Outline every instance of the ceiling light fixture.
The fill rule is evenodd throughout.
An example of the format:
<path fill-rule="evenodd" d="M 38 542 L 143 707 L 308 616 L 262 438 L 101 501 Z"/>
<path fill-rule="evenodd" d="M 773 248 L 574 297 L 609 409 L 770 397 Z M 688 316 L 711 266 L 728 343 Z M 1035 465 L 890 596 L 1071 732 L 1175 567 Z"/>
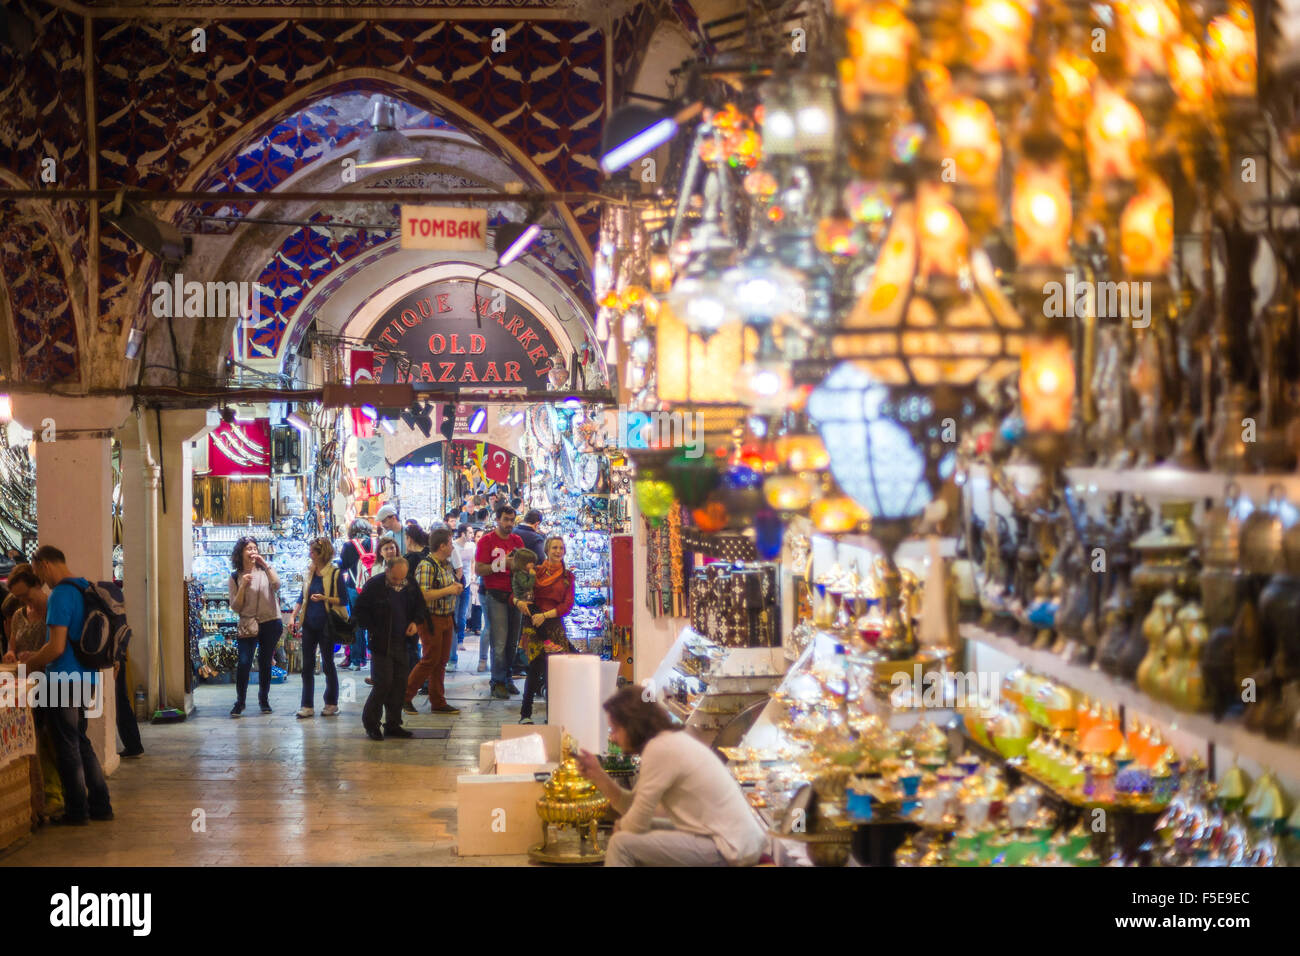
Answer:
<path fill-rule="evenodd" d="M 498 253 L 497 266 L 505 266 L 518 259 L 538 236 L 541 232 L 541 227 L 535 221 L 526 223 L 507 223 L 497 228 L 494 238 L 494 247 Z"/>
<path fill-rule="evenodd" d="M 158 219 L 133 202 L 126 200 L 122 190 L 112 202 L 101 208 L 101 218 L 150 253 L 169 263 L 181 263 L 185 257 L 186 245 L 184 237 L 176 226 Z"/>
<path fill-rule="evenodd" d="M 311 425 L 307 418 L 297 411 L 288 414 L 286 421 L 295 428 L 304 433 L 309 433 L 311 429 Z"/>
<path fill-rule="evenodd" d="M 362 142 L 356 157 L 356 169 L 387 169 L 419 162 L 423 157 L 411 141 L 396 128 L 396 104 L 384 98 L 376 98 L 371 121 L 372 130 Z"/>
<path fill-rule="evenodd" d="M 485 407 L 480 406 L 475 411 L 471 417 L 468 429 L 471 434 L 478 434 L 483 428 L 486 422 L 487 412 Z"/>

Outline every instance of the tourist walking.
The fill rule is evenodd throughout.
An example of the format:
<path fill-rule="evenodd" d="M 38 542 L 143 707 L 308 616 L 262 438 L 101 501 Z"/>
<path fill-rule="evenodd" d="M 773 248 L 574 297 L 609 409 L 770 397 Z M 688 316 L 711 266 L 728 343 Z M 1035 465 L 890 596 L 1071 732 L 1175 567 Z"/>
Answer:
<path fill-rule="evenodd" d="M 340 569 L 332 563 L 333 547 L 328 538 L 318 537 L 310 545 L 310 565 L 304 577 L 304 584 L 291 618 L 291 629 L 301 632 L 302 650 L 302 687 L 301 706 L 295 715 L 300 719 L 314 717 L 314 683 L 315 663 L 318 648 L 326 681 L 322 716 L 335 716 L 338 712 L 339 683 L 334 660 L 334 643 L 330 633 L 328 615 L 344 605 L 339 586 Z"/>
<path fill-rule="evenodd" d="M 480 593 L 486 619 L 487 636 L 491 643 L 491 694 L 499 700 L 521 692 L 511 681 L 511 669 L 516 655 L 520 625 L 520 612 L 511 599 L 511 574 L 508 556 L 517 549 L 524 547 L 522 539 L 513 532 L 515 511 L 505 506 L 498 512 L 495 528 L 480 539 L 476 551 L 475 571 L 482 577 Z"/>
<path fill-rule="evenodd" d="M 65 555 L 57 548 L 45 544 L 37 550 L 32 561 L 32 570 L 38 579 L 50 589 L 46 613 L 47 643 L 25 661 L 28 671 L 42 670 L 69 696 L 48 702 L 46 707 L 47 727 L 53 740 L 64 797 L 64 815 L 56 823 L 83 826 L 91 820 L 112 820 L 113 814 L 109 790 L 104 773 L 86 732 L 87 722 L 84 706 L 97 684 L 98 673 L 82 666 L 73 648 L 81 641 L 86 614 L 83 591 L 91 586 L 87 579 L 74 576 L 67 565 Z"/>
<path fill-rule="evenodd" d="M 236 670 L 236 701 L 230 712 L 231 717 L 239 718 L 244 710 L 253 657 L 256 652 L 259 671 L 259 706 L 263 715 L 272 713 L 269 698 L 274 653 L 283 632 L 279 591 L 280 581 L 276 573 L 261 555 L 256 541 L 250 537 L 240 537 L 232 552 L 233 571 L 229 580 L 230 607 L 239 617 L 237 629 L 238 662 Z"/>
<path fill-rule="evenodd" d="M 551 536 L 546 539 L 544 546 L 547 559 L 536 567 L 531 614 L 525 627 L 525 652 L 528 663 L 520 714 L 520 724 L 532 724 L 533 701 L 545 682 L 547 658 L 554 653 L 571 653 L 563 620 L 572 609 L 575 595 L 575 576 L 565 564 L 566 544 L 560 536 Z"/>
<path fill-rule="evenodd" d="M 386 561 L 383 574 L 374 576 L 363 588 L 357 604 L 357 623 L 367 628 L 371 644 L 372 689 L 363 708 L 362 721 L 367 734 L 372 740 L 412 737 L 411 732 L 402 727 L 402 712 L 407 672 L 406 637 L 418 634 L 418 624 L 427 614 L 424 601 L 416 588 L 407 583 L 408 564 L 404 558 L 395 557 Z"/>
<path fill-rule="evenodd" d="M 454 620 L 455 605 L 464 588 L 456 579 L 450 563 L 450 555 L 453 549 L 450 530 L 438 527 L 429 538 L 429 553 L 415 570 L 415 580 L 430 612 L 418 629 L 423 654 L 407 679 L 405 701 L 408 714 L 414 712 L 414 699 L 420 686 L 427 680 L 431 713 L 438 714 L 459 714 L 459 709 L 449 704 L 445 695 L 445 678 L 446 666 L 455 639 Z"/>
<path fill-rule="evenodd" d="M 374 573 L 374 565 L 378 559 L 377 548 L 378 544 L 373 527 L 366 518 L 356 518 L 349 527 L 349 539 L 341 548 L 339 565 L 343 572 L 349 612 L 355 610 L 355 603 L 361 589 Z M 367 659 L 367 645 L 364 628 L 355 628 L 353 640 L 343 663 L 343 667 L 349 667 L 353 670 L 361 670 Z"/>

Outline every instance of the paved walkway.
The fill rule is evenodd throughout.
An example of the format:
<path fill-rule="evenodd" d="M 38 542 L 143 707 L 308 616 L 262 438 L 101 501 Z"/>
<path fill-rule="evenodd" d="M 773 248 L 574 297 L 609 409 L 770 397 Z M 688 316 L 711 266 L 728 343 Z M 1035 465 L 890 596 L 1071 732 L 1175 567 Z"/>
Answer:
<path fill-rule="evenodd" d="M 295 719 L 301 687 L 298 675 L 271 689 L 272 716 L 257 713 L 255 683 L 248 694 L 251 706 L 238 721 L 227 716 L 234 697 L 231 685 L 204 685 L 195 690 L 196 712 L 182 724 L 141 726 L 146 755 L 123 763 L 109 779 L 116 820 L 83 828 L 43 828 L 0 857 L 0 866 L 83 865 L 95 866 L 188 865 L 525 865 L 524 856 L 458 858 L 455 854 L 457 775 L 477 771 L 480 742 L 498 737 L 501 724 L 518 720 L 518 699 L 490 701 L 487 674 L 476 674 L 477 640 L 471 634 L 460 651 L 462 669 L 448 683 L 448 696 L 461 710 L 460 716 L 406 715 L 406 727 L 449 727 L 449 739 L 370 741 L 361 729 L 360 708 L 368 692 L 363 672 L 342 672 L 341 714 L 333 719 L 318 716 L 324 677 L 316 675 L 317 716 L 307 721 Z M 534 717 L 543 723 L 547 705 L 539 699 Z M 427 711 L 426 698 L 417 696 L 416 706 Z"/>

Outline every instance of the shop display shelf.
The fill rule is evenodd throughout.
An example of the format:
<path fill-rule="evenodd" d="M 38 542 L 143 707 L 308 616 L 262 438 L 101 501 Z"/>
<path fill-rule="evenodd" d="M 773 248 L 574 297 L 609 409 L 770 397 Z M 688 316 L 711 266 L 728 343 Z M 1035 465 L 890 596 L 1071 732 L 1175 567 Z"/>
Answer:
<path fill-rule="evenodd" d="M 968 641 L 982 644 L 1018 660 L 1028 668 L 1059 681 L 1076 690 L 1107 703 L 1128 707 L 1151 719 L 1195 736 L 1270 768 L 1285 778 L 1300 779 L 1300 748 L 1253 733 L 1236 721 L 1217 722 L 1210 715 L 1186 713 L 1149 697 L 1135 687 L 1090 667 L 1071 664 L 1047 651 L 1035 650 L 972 623 L 963 623 L 958 630 Z"/>
<path fill-rule="evenodd" d="M 1273 486 L 1281 486 L 1290 500 L 1300 502 L 1300 473 L 1294 472 L 1268 474 L 1235 474 L 1193 471 L 1161 465 L 1140 469 L 1122 469 L 1079 467 L 1065 469 L 1065 475 L 1071 486 L 1086 494 L 1103 494 L 1116 493 L 1139 494 L 1150 499 L 1221 499 L 1229 484 L 1236 482 L 1244 497 L 1258 504 L 1266 502 Z M 1004 471 L 1021 493 L 1027 493 L 1037 485 L 1041 477 L 1039 467 L 1030 463 L 1004 466 Z M 987 469 L 982 465 L 972 465 L 968 470 L 969 479 L 977 481 L 987 481 Z"/>

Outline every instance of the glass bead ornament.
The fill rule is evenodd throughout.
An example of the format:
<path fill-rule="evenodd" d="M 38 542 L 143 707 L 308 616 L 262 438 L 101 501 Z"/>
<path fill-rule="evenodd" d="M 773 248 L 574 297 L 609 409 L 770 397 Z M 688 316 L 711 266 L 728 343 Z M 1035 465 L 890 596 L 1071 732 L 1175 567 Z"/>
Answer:
<path fill-rule="evenodd" d="M 759 557 L 765 561 L 775 560 L 781 553 L 784 534 L 784 526 L 777 512 L 769 508 L 760 510 L 754 517 L 755 547 Z"/>
<path fill-rule="evenodd" d="M 650 519 L 652 523 L 657 525 L 668 513 L 674 501 L 673 488 L 668 482 L 656 479 L 638 479 L 634 485 L 639 509 L 642 515 Z"/>

